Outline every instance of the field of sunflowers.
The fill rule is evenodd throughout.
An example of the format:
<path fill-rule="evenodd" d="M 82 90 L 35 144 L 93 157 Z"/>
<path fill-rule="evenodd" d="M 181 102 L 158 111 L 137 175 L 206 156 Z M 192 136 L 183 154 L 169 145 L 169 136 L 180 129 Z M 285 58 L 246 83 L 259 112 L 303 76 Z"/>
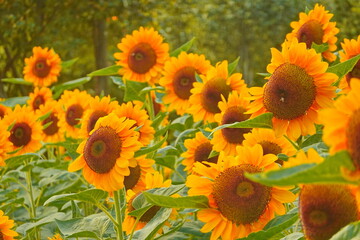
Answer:
<path fill-rule="evenodd" d="M 225 60 L 212 65 L 205 55 L 192 52 L 193 39 L 172 50 L 155 28 L 141 27 L 121 39 L 113 56 L 116 60 L 112 66 L 91 72 L 86 77 L 59 83 L 58 78 L 64 69 L 70 69 L 77 59 L 62 60 L 53 48 L 33 46 L 33 54 L 24 59 L 23 78 L 6 78 L 1 81 L 15 86 L 22 85 L 31 86 L 33 90 L 29 95 L 0 99 L 0 240 L 24 239 L 35 240 L 95 239 L 100 240 L 180 240 L 185 239 L 214 240 L 291 239 L 328 240 L 360 239 L 360 35 L 355 39 L 341 39 L 341 50 L 336 46 L 338 29 L 332 20 L 333 14 L 317 3 L 314 8 L 300 13 L 297 20 L 290 23 L 292 31 L 286 35 L 280 48 L 271 48 L 271 56 L 265 73 L 258 73 L 267 81 L 263 86 L 249 87 L 236 68 L 240 58 L 230 62 Z M 123 100 L 108 95 L 90 95 L 82 86 L 97 76 L 108 76 L 124 94 Z"/>

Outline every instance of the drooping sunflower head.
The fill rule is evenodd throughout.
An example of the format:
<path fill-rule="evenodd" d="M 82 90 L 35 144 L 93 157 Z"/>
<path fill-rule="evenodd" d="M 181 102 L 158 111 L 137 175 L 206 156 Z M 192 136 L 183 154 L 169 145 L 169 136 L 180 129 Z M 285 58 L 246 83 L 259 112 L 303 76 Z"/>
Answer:
<path fill-rule="evenodd" d="M 201 132 L 197 132 L 195 138 L 185 140 L 184 144 L 187 149 L 188 150 L 180 155 L 185 159 L 181 163 L 186 166 L 184 170 L 190 173 L 192 172 L 192 169 L 194 165 L 194 163 L 199 162 L 204 164 L 207 165 L 206 162 L 215 163 L 217 163 L 218 159 L 218 156 L 216 156 L 209 158 L 210 153 L 213 149 L 213 145 L 211 144 L 210 140 L 205 137 Z"/>
<path fill-rule="evenodd" d="M 192 94 L 189 99 L 191 106 L 187 111 L 189 113 L 193 115 L 195 121 L 205 120 L 203 121 L 213 122 L 215 121 L 214 117 L 216 113 L 222 112 L 218 106 L 218 104 L 222 99 L 221 95 L 227 100 L 229 95 L 232 91 L 241 92 L 246 85 L 242 78 L 242 74 L 238 73 L 233 74 L 229 76 L 228 71 L 228 64 L 227 60 L 222 62 L 217 64 L 215 68 L 214 67 L 209 70 L 205 76 L 201 76 L 203 82 L 194 82 L 194 88 L 190 90 Z"/>
<path fill-rule="evenodd" d="M 165 63 L 163 76 L 160 80 L 160 85 L 165 87 L 166 94 L 163 98 L 164 104 L 168 104 L 168 111 L 176 110 L 179 115 L 185 114 L 186 110 L 190 105 L 188 101 L 191 95 L 190 91 L 193 87 L 193 83 L 196 82 L 195 74 L 205 75 L 211 66 L 209 61 L 205 59 L 205 55 L 199 55 L 191 53 L 181 52 L 178 57 L 173 57 Z"/>
<path fill-rule="evenodd" d="M 84 112 L 84 116 L 81 120 L 81 131 L 84 138 L 89 136 L 90 132 L 94 129 L 96 123 L 100 118 L 105 116 L 114 111 L 119 107 L 119 105 L 117 101 L 111 101 L 111 100 L 110 96 L 106 96 L 101 98 L 101 100 L 99 96 L 95 96 L 95 97 L 90 99 L 89 106 L 89 108 Z"/>
<path fill-rule="evenodd" d="M 128 176 L 130 172 L 129 166 L 133 163 L 130 163 L 135 151 L 139 149 L 141 145 L 137 140 L 138 134 L 133 127 L 134 121 L 124 118 L 118 118 L 115 114 L 111 114 L 98 120 L 88 139 L 82 142 L 76 151 L 81 154 L 76 160 L 69 165 L 69 171 L 75 171 L 83 169 L 83 175 L 88 182 L 98 188 L 110 192 L 118 190 L 124 187 L 124 176 Z"/>
<path fill-rule="evenodd" d="M 335 35 L 339 32 L 339 29 L 335 27 L 337 22 L 330 22 L 330 19 L 334 16 L 326 10 L 324 6 L 316 4 L 314 9 L 310 10 L 308 14 L 301 12 L 299 15 L 299 21 L 291 22 L 290 26 L 293 28 L 292 33 L 287 34 L 286 38 L 289 40 L 296 38 L 299 42 L 303 42 L 306 44 L 307 48 L 311 48 L 313 42 L 314 43 L 319 45 L 324 43 L 328 44 L 328 50 L 322 53 L 323 57 L 331 62 L 335 60 L 336 56 L 332 52 L 336 50 L 337 47 L 336 44 L 337 39 Z"/>
<path fill-rule="evenodd" d="M 212 231 L 211 239 L 216 239 L 220 236 L 224 239 L 234 239 L 246 236 L 252 232 L 260 230 L 275 216 L 275 212 L 278 214 L 285 214 L 285 209 L 282 203 L 294 201 L 295 197 L 291 192 L 284 189 L 273 187 L 269 187 L 252 181 L 245 177 L 245 173 L 258 173 L 270 169 L 279 168 L 275 163 L 277 157 L 271 154 L 264 155 L 260 144 L 250 148 L 239 146 L 237 148 L 238 153 L 237 157 L 227 156 L 221 153 L 218 164 L 211 164 L 209 168 L 195 162 L 194 172 L 198 175 L 193 174 L 188 177 L 186 184 L 190 189 L 188 195 L 203 195 L 207 196 L 209 200 L 210 208 L 199 211 L 198 216 L 200 220 L 206 223 L 200 231 L 205 232 Z M 221 231 L 225 228 L 228 231 Z"/>
<path fill-rule="evenodd" d="M 10 229 L 14 227 L 14 220 L 10 220 L 8 216 L 5 216 L 3 211 L 1 209 L 0 211 L 0 239 L 3 240 L 12 240 L 16 239 L 14 237 L 18 236 L 18 233 Z"/>
<path fill-rule="evenodd" d="M 52 100 L 52 92 L 49 88 L 45 87 L 40 88 L 36 87 L 33 92 L 29 94 L 29 99 L 27 102 L 28 106 L 30 107 L 35 111 L 39 109 L 41 105 L 43 105 L 48 101 Z"/>
<path fill-rule="evenodd" d="M 126 35 L 117 46 L 121 52 L 119 53 L 115 53 L 114 56 L 117 60 L 116 64 L 122 67 L 119 71 L 119 74 L 122 75 L 125 80 L 129 80 L 141 82 L 148 82 L 153 85 L 158 79 L 160 73 L 165 62 L 169 57 L 169 46 L 167 43 L 163 43 L 163 37 L 156 31 L 152 28 L 148 28 L 140 27 L 139 31 L 135 29 L 131 35 Z"/>
<path fill-rule="evenodd" d="M 354 39 L 348 40 L 350 39 L 344 39 L 344 41 L 341 45 L 343 50 L 339 52 L 340 56 L 340 62 L 343 62 L 352 58 L 360 54 L 360 34 L 357 39 L 358 40 Z M 350 89 L 350 82 L 353 81 L 360 81 L 360 60 L 359 60 L 351 71 L 340 81 L 339 88 L 341 88 L 346 94 Z"/>
<path fill-rule="evenodd" d="M 316 53 L 314 49 L 306 49 L 305 43 L 298 43 L 296 39 L 283 44 L 281 52 L 273 48 L 271 49 L 272 55 L 271 63 L 266 68 L 271 75 L 263 88 L 254 88 L 250 89 L 251 97 L 254 101 L 250 104 L 250 109 L 247 113 L 253 113 L 252 118 L 264 112 L 271 112 L 274 116 L 272 121 L 276 136 L 281 136 L 285 134 L 292 139 L 297 139 L 300 135 L 315 134 L 315 126 L 314 124 L 317 120 L 317 111 L 322 108 L 332 106 L 332 97 L 335 97 L 335 88 L 330 85 L 338 78 L 335 74 L 330 73 L 326 73 L 328 64 L 321 61 L 321 55 Z"/>
<path fill-rule="evenodd" d="M 22 148 L 13 155 L 19 155 L 30 152 L 35 152 L 40 149 L 42 145 L 40 141 L 42 140 L 42 129 L 41 125 L 37 120 L 38 116 L 32 111 L 28 107 L 16 105 L 13 111 L 4 117 L 3 121 L 4 125 L 8 128 L 10 133 L 8 140 L 12 143 L 12 147 L 11 151 L 19 150 L 17 148 Z M 11 125 L 12 127 L 9 129 Z"/>
<path fill-rule="evenodd" d="M 43 141 L 46 142 L 58 142 L 64 140 L 64 129 L 60 128 L 59 121 L 60 117 L 59 116 L 62 110 L 61 107 L 60 103 L 54 100 L 50 100 L 52 101 L 47 101 L 45 104 L 40 106 L 38 113 L 39 116 L 45 116 L 43 115 L 49 114 L 49 116 L 45 119 L 41 121 L 42 126 L 43 130 L 42 129 L 43 135 Z"/>
<path fill-rule="evenodd" d="M 33 56 L 24 60 L 26 65 L 23 70 L 24 78 L 27 81 L 32 82 L 35 86 L 44 87 L 50 86 L 52 83 L 57 82 L 57 79 L 60 74 L 61 68 L 61 60 L 58 54 L 56 54 L 52 49 L 37 47 L 33 47 Z"/>
<path fill-rule="evenodd" d="M 306 239 L 313 240 L 325 240 L 330 238 L 343 227 L 352 222 L 359 220 L 359 211 L 357 205 L 356 199 L 349 188 L 345 185 L 320 185 L 312 184 L 302 186 L 300 193 L 299 203 L 300 215 L 301 221 L 302 221 Z"/>

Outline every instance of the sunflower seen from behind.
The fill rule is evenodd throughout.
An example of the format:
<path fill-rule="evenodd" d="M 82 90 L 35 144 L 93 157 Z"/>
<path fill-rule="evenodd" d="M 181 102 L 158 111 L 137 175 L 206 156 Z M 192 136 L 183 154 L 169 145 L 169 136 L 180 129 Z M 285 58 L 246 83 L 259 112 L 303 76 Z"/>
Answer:
<path fill-rule="evenodd" d="M 190 106 L 189 99 L 191 95 L 190 91 L 193 87 L 193 83 L 196 82 L 195 74 L 201 75 L 205 75 L 211 66 L 210 61 L 206 60 L 204 55 L 200 55 L 191 53 L 181 52 L 178 57 L 173 57 L 165 63 L 163 75 L 164 75 L 160 80 L 160 85 L 164 87 L 166 92 L 163 98 L 163 102 L 168 105 L 168 111 L 175 110 L 179 115 L 183 115 L 187 110 Z"/>
<path fill-rule="evenodd" d="M 32 51 L 33 51 L 33 55 L 29 58 L 25 58 L 25 66 L 23 72 L 25 81 L 32 82 L 34 86 L 45 87 L 49 86 L 53 83 L 58 81 L 58 76 L 60 75 L 61 67 L 61 60 L 58 54 L 55 53 L 53 49 L 44 48 L 38 47 L 34 47 Z"/>
<path fill-rule="evenodd" d="M 217 104 L 222 100 L 221 95 L 227 100 L 229 95 L 232 91 L 236 91 L 240 93 L 246 84 L 242 78 L 242 74 L 236 73 L 230 75 L 228 71 L 228 63 L 225 59 L 225 61 L 217 63 L 216 67 L 212 67 L 205 76 L 201 76 L 202 82 L 194 82 L 191 91 L 192 94 L 189 99 L 191 106 L 187 109 L 187 113 L 192 114 L 195 121 L 214 122 L 215 120 L 214 115 L 221 112 Z"/>
<path fill-rule="evenodd" d="M 40 106 L 45 104 L 48 100 L 49 101 L 53 100 L 52 96 L 52 92 L 50 88 L 44 87 L 38 88 L 40 87 L 35 87 L 34 91 L 29 94 L 29 99 L 27 102 L 28 106 L 35 111 L 37 111 L 40 107 Z"/>
<path fill-rule="evenodd" d="M 271 63 L 267 66 L 267 70 L 271 75 L 263 87 L 256 87 L 250 88 L 251 99 L 254 100 L 250 105 L 248 113 L 252 113 L 252 118 L 266 112 L 273 113 L 272 123 L 276 136 L 286 135 L 291 139 L 296 139 L 301 135 L 311 135 L 316 132 L 315 123 L 318 122 L 318 111 L 323 108 L 331 106 L 333 102 L 332 98 L 335 97 L 335 87 L 330 85 L 338 78 L 335 74 L 326 72 L 329 65 L 321 60 L 321 55 L 316 53 L 314 49 L 307 49 L 305 43 L 298 43 L 295 38 L 293 41 L 284 43 L 281 52 L 273 47 L 271 50 L 272 56 Z"/>
<path fill-rule="evenodd" d="M 77 151 L 80 155 L 76 160 L 69 165 L 68 170 L 72 172 L 82 169 L 82 172 L 86 180 L 97 188 L 110 192 L 116 191 L 124 187 L 124 177 L 130 175 L 130 167 L 136 166 L 136 162 L 131 161 L 135 153 L 141 146 L 140 142 L 137 141 L 138 137 L 138 132 L 134 131 L 133 124 L 134 126 L 135 121 L 126 119 L 125 117 L 119 118 L 114 114 L 112 113 L 100 119 L 96 122 L 95 128 L 90 133 L 89 137 L 80 144 Z"/>
<path fill-rule="evenodd" d="M 117 59 L 116 65 L 121 66 L 119 73 L 123 78 L 124 80 L 128 80 L 140 82 L 147 82 L 153 85 L 154 83 L 158 81 L 161 72 L 165 62 L 169 57 L 169 46 L 167 43 L 163 43 L 163 37 L 156 31 L 152 28 L 148 28 L 140 27 L 139 30 L 134 30 L 131 35 L 126 35 L 117 46 L 121 52 L 114 54 L 115 59 Z"/>
<path fill-rule="evenodd" d="M 5 213 L 1 210 L 0 211 L 0 239 L 3 240 L 14 240 L 18 235 L 18 233 L 13 230 L 10 229 L 14 227 L 14 220 L 9 219 L 9 217 L 3 214 Z"/>
<path fill-rule="evenodd" d="M 316 4 L 314 9 L 310 10 L 308 14 L 301 12 L 299 15 L 299 21 L 293 21 L 290 25 L 293 29 L 291 33 L 287 34 L 286 38 L 289 40 L 296 38 L 300 42 L 306 43 L 307 48 L 311 48 L 313 42 L 318 45 L 324 44 L 324 43 L 328 45 L 328 49 L 322 53 L 322 56 L 329 61 L 332 62 L 336 59 L 336 55 L 332 52 L 336 50 L 337 48 L 336 44 L 337 38 L 335 35 L 339 32 L 339 29 L 335 27 L 337 22 L 330 22 L 330 20 L 334 15 L 328 12 L 323 5 Z"/>
<path fill-rule="evenodd" d="M 263 155 L 263 151 L 260 145 L 256 145 L 252 147 L 237 146 L 237 157 L 221 155 L 218 164 L 209 163 L 210 168 L 196 162 L 193 170 L 195 174 L 188 176 L 186 184 L 190 189 L 188 193 L 189 196 L 200 195 L 205 195 L 209 200 L 209 208 L 200 210 L 197 215 L 199 220 L 206 223 L 200 230 L 202 233 L 211 232 L 211 240 L 215 240 L 219 238 L 230 240 L 248 236 L 250 233 L 260 231 L 269 221 L 275 217 L 275 213 L 280 215 L 285 214 L 285 208 L 283 203 L 291 202 L 295 200 L 295 195 L 285 188 L 270 187 L 251 181 L 244 176 L 245 172 L 250 173 L 257 173 L 269 170 L 278 169 L 279 167 L 275 162 L 278 158 L 272 154 Z"/>

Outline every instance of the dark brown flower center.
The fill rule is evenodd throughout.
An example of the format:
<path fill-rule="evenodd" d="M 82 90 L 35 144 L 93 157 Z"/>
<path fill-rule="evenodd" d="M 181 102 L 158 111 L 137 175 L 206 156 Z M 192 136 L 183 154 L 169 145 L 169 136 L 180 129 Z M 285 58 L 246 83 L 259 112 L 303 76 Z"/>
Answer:
<path fill-rule="evenodd" d="M 210 142 L 207 142 L 203 143 L 197 147 L 194 153 L 194 158 L 195 162 L 201 162 L 205 161 L 215 163 L 217 163 L 218 159 L 218 156 L 213 156 L 215 157 L 208 158 L 210 153 L 211 153 L 212 149 L 212 145 Z"/>
<path fill-rule="evenodd" d="M 352 70 L 352 71 L 347 74 L 346 77 L 347 82 L 350 87 L 350 82 L 352 78 L 356 78 L 360 79 L 360 60 L 358 60 L 356 64 Z M 350 57 L 351 58 L 356 56 L 357 55 Z"/>
<path fill-rule="evenodd" d="M 251 115 L 243 113 L 247 110 L 239 106 L 234 106 L 227 109 L 223 116 L 222 123 L 220 124 L 230 124 L 236 122 L 241 122 L 248 119 Z M 249 128 L 225 128 L 221 130 L 223 136 L 227 142 L 237 144 L 241 144 L 244 139 L 243 135 L 246 133 L 250 132 L 252 130 Z"/>
<path fill-rule="evenodd" d="M 323 240 L 328 239 L 342 228 L 351 222 L 358 220 L 358 213 L 357 204 L 355 198 L 350 191 L 345 185 L 317 185 L 313 184 L 311 185 L 304 185 L 300 193 L 299 205 L 300 207 L 300 215 L 303 225 L 306 237 L 306 239 L 319 240 Z"/>
<path fill-rule="evenodd" d="M 152 206 L 150 209 L 145 212 L 139 220 L 141 222 L 146 223 L 150 221 L 156 214 L 160 209 L 162 207 L 156 206 Z M 136 210 L 135 209 L 132 204 L 134 199 L 139 195 L 142 193 L 140 192 L 139 192 L 136 194 L 129 200 L 127 208 L 129 213 L 130 212 L 134 210 Z"/>
<path fill-rule="evenodd" d="M 120 156 L 122 144 L 120 136 L 116 132 L 115 130 L 109 127 L 101 127 L 94 131 L 89 137 L 85 145 L 84 150 L 84 158 L 88 166 L 95 172 L 101 174 L 109 172 L 115 165 L 117 160 Z"/>
<path fill-rule="evenodd" d="M 15 123 L 10 132 L 9 140 L 13 143 L 14 146 L 19 147 L 27 145 L 31 140 L 32 129 L 31 128 L 28 124 L 24 122 L 19 122 L 21 123 Z"/>
<path fill-rule="evenodd" d="M 5 111 L 1 106 L 0 108 L 0 119 L 2 119 L 5 115 Z"/>
<path fill-rule="evenodd" d="M 271 198 L 271 188 L 249 180 L 244 175 L 245 172 L 254 173 L 260 172 L 260 169 L 250 164 L 243 164 L 241 165 L 231 167 L 222 172 L 215 180 L 212 193 L 222 215 L 234 223 L 238 224 L 250 224 L 256 222 L 265 211 L 268 204 Z"/>
<path fill-rule="evenodd" d="M 37 76 L 38 77 L 43 78 L 47 77 L 50 72 L 51 68 L 52 67 L 48 65 L 46 61 L 46 59 L 38 59 L 35 63 L 33 69 L 33 74 Z"/>
<path fill-rule="evenodd" d="M 148 72 L 156 63 L 157 57 L 155 52 L 151 45 L 147 43 L 140 43 L 136 45 L 130 50 L 130 51 L 128 59 L 128 63 L 129 67 L 132 71 L 137 73 L 140 74 L 144 74 Z"/>
<path fill-rule="evenodd" d="M 33 104 L 33 109 L 36 110 L 40 108 L 40 106 L 44 104 L 45 102 L 44 96 L 40 95 L 37 95 L 34 99 L 32 106 Z"/>
<path fill-rule="evenodd" d="M 205 83 L 202 91 L 201 102 L 202 105 L 205 110 L 212 113 L 219 113 L 220 109 L 218 108 L 218 104 L 221 99 L 221 95 L 222 95 L 227 99 L 229 94 L 232 90 L 230 86 L 226 84 L 226 80 L 221 78 L 215 78 L 210 80 Z"/>
<path fill-rule="evenodd" d="M 4 233 L 0 232 L 0 240 L 4 240 L 3 234 Z"/>
<path fill-rule="evenodd" d="M 346 130 L 346 132 L 347 148 L 351 156 L 353 162 L 357 169 L 360 169 L 360 109 L 358 109 L 354 111 L 350 117 Z"/>
<path fill-rule="evenodd" d="M 88 121 L 87 132 L 89 133 L 93 130 L 98 119 L 107 115 L 109 114 L 104 111 L 100 110 L 97 110 L 93 112 L 90 116 Z"/>
<path fill-rule="evenodd" d="M 263 149 L 263 155 L 270 154 L 278 155 L 279 154 L 282 152 L 282 148 L 277 144 L 273 142 L 267 141 L 266 140 L 264 141 L 259 142 Z M 281 165 L 283 165 L 283 161 L 279 159 L 275 161 Z"/>
<path fill-rule="evenodd" d="M 49 117 L 44 120 L 43 119 L 42 125 L 44 125 L 48 123 L 52 122 L 47 128 L 43 129 L 43 131 L 46 135 L 50 136 L 55 134 L 58 133 L 59 128 L 58 126 L 58 122 L 59 120 L 57 116 L 53 113 L 51 113 Z"/>
<path fill-rule="evenodd" d="M 298 66 L 288 63 L 284 63 L 277 68 L 271 76 L 264 89 L 264 106 L 268 111 L 273 113 L 275 118 L 286 120 L 291 120 L 304 115 L 314 102 L 316 95 L 316 87 L 311 76 L 309 76 L 305 70 Z"/>
<path fill-rule="evenodd" d="M 174 77 L 173 82 L 174 91 L 177 96 L 182 99 L 187 99 L 191 96 L 191 92 L 189 91 L 193 88 L 193 84 L 196 80 L 195 79 L 195 75 L 196 71 L 194 67 L 189 67 L 189 66 L 180 69 L 176 72 Z"/>
<path fill-rule="evenodd" d="M 141 169 L 139 165 L 135 166 L 137 167 L 129 167 L 130 173 L 130 175 L 124 177 L 124 183 L 125 189 L 132 189 L 138 182 L 140 178 L 141 174 Z"/>
<path fill-rule="evenodd" d="M 298 41 L 306 43 L 307 48 L 311 48 L 313 42 L 317 44 L 322 44 L 322 41 L 324 33 L 321 23 L 316 20 L 311 20 L 300 26 L 302 27 L 298 30 L 297 37 Z"/>
<path fill-rule="evenodd" d="M 76 104 L 69 106 L 66 112 L 66 121 L 69 125 L 74 126 L 78 124 L 83 114 L 84 110 L 80 104 Z"/>

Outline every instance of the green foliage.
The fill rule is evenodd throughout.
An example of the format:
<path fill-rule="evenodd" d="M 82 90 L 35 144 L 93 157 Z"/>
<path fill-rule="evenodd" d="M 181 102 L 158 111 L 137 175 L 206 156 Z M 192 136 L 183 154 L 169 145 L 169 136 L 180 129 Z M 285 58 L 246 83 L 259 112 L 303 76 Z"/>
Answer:
<path fill-rule="evenodd" d="M 330 240 L 337 240 L 348 239 L 352 239 L 354 240 L 359 238 L 360 234 L 360 221 L 358 221 L 354 223 L 351 223 L 345 227 L 341 229 L 341 230 L 330 238 Z"/>
<path fill-rule="evenodd" d="M 337 86 L 342 78 L 353 69 L 356 64 L 359 60 L 360 59 L 360 55 L 358 55 L 344 62 L 340 63 L 337 64 L 328 68 L 327 72 L 333 73 L 337 75 L 339 77 L 337 81 L 332 85 Z"/>
<path fill-rule="evenodd" d="M 187 52 L 191 47 L 192 46 L 195 39 L 195 37 L 193 37 L 193 38 L 184 44 L 182 45 L 178 48 L 174 50 L 170 53 L 170 56 L 175 57 L 177 57 L 182 51 Z"/>
<path fill-rule="evenodd" d="M 147 201 L 152 204 L 163 207 L 174 208 L 208 208 L 208 201 L 207 197 L 203 196 L 195 196 L 179 197 L 175 197 L 163 196 L 145 192 L 143 193 Z"/>
<path fill-rule="evenodd" d="M 118 75 L 118 72 L 121 67 L 122 66 L 117 65 L 114 65 L 101 69 L 94 71 L 88 74 L 88 77 L 103 76 L 114 76 Z"/>
<path fill-rule="evenodd" d="M 107 196 L 107 193 L 101 190 L 97 189 L 89 189 L 78 193 L 74 193 L 57 195 L 50 197 L 44 204 L 45 206 L 52 203 L 59 201 L 65 201 L 76 200 L 89 203 L 96 205 Z"/>

